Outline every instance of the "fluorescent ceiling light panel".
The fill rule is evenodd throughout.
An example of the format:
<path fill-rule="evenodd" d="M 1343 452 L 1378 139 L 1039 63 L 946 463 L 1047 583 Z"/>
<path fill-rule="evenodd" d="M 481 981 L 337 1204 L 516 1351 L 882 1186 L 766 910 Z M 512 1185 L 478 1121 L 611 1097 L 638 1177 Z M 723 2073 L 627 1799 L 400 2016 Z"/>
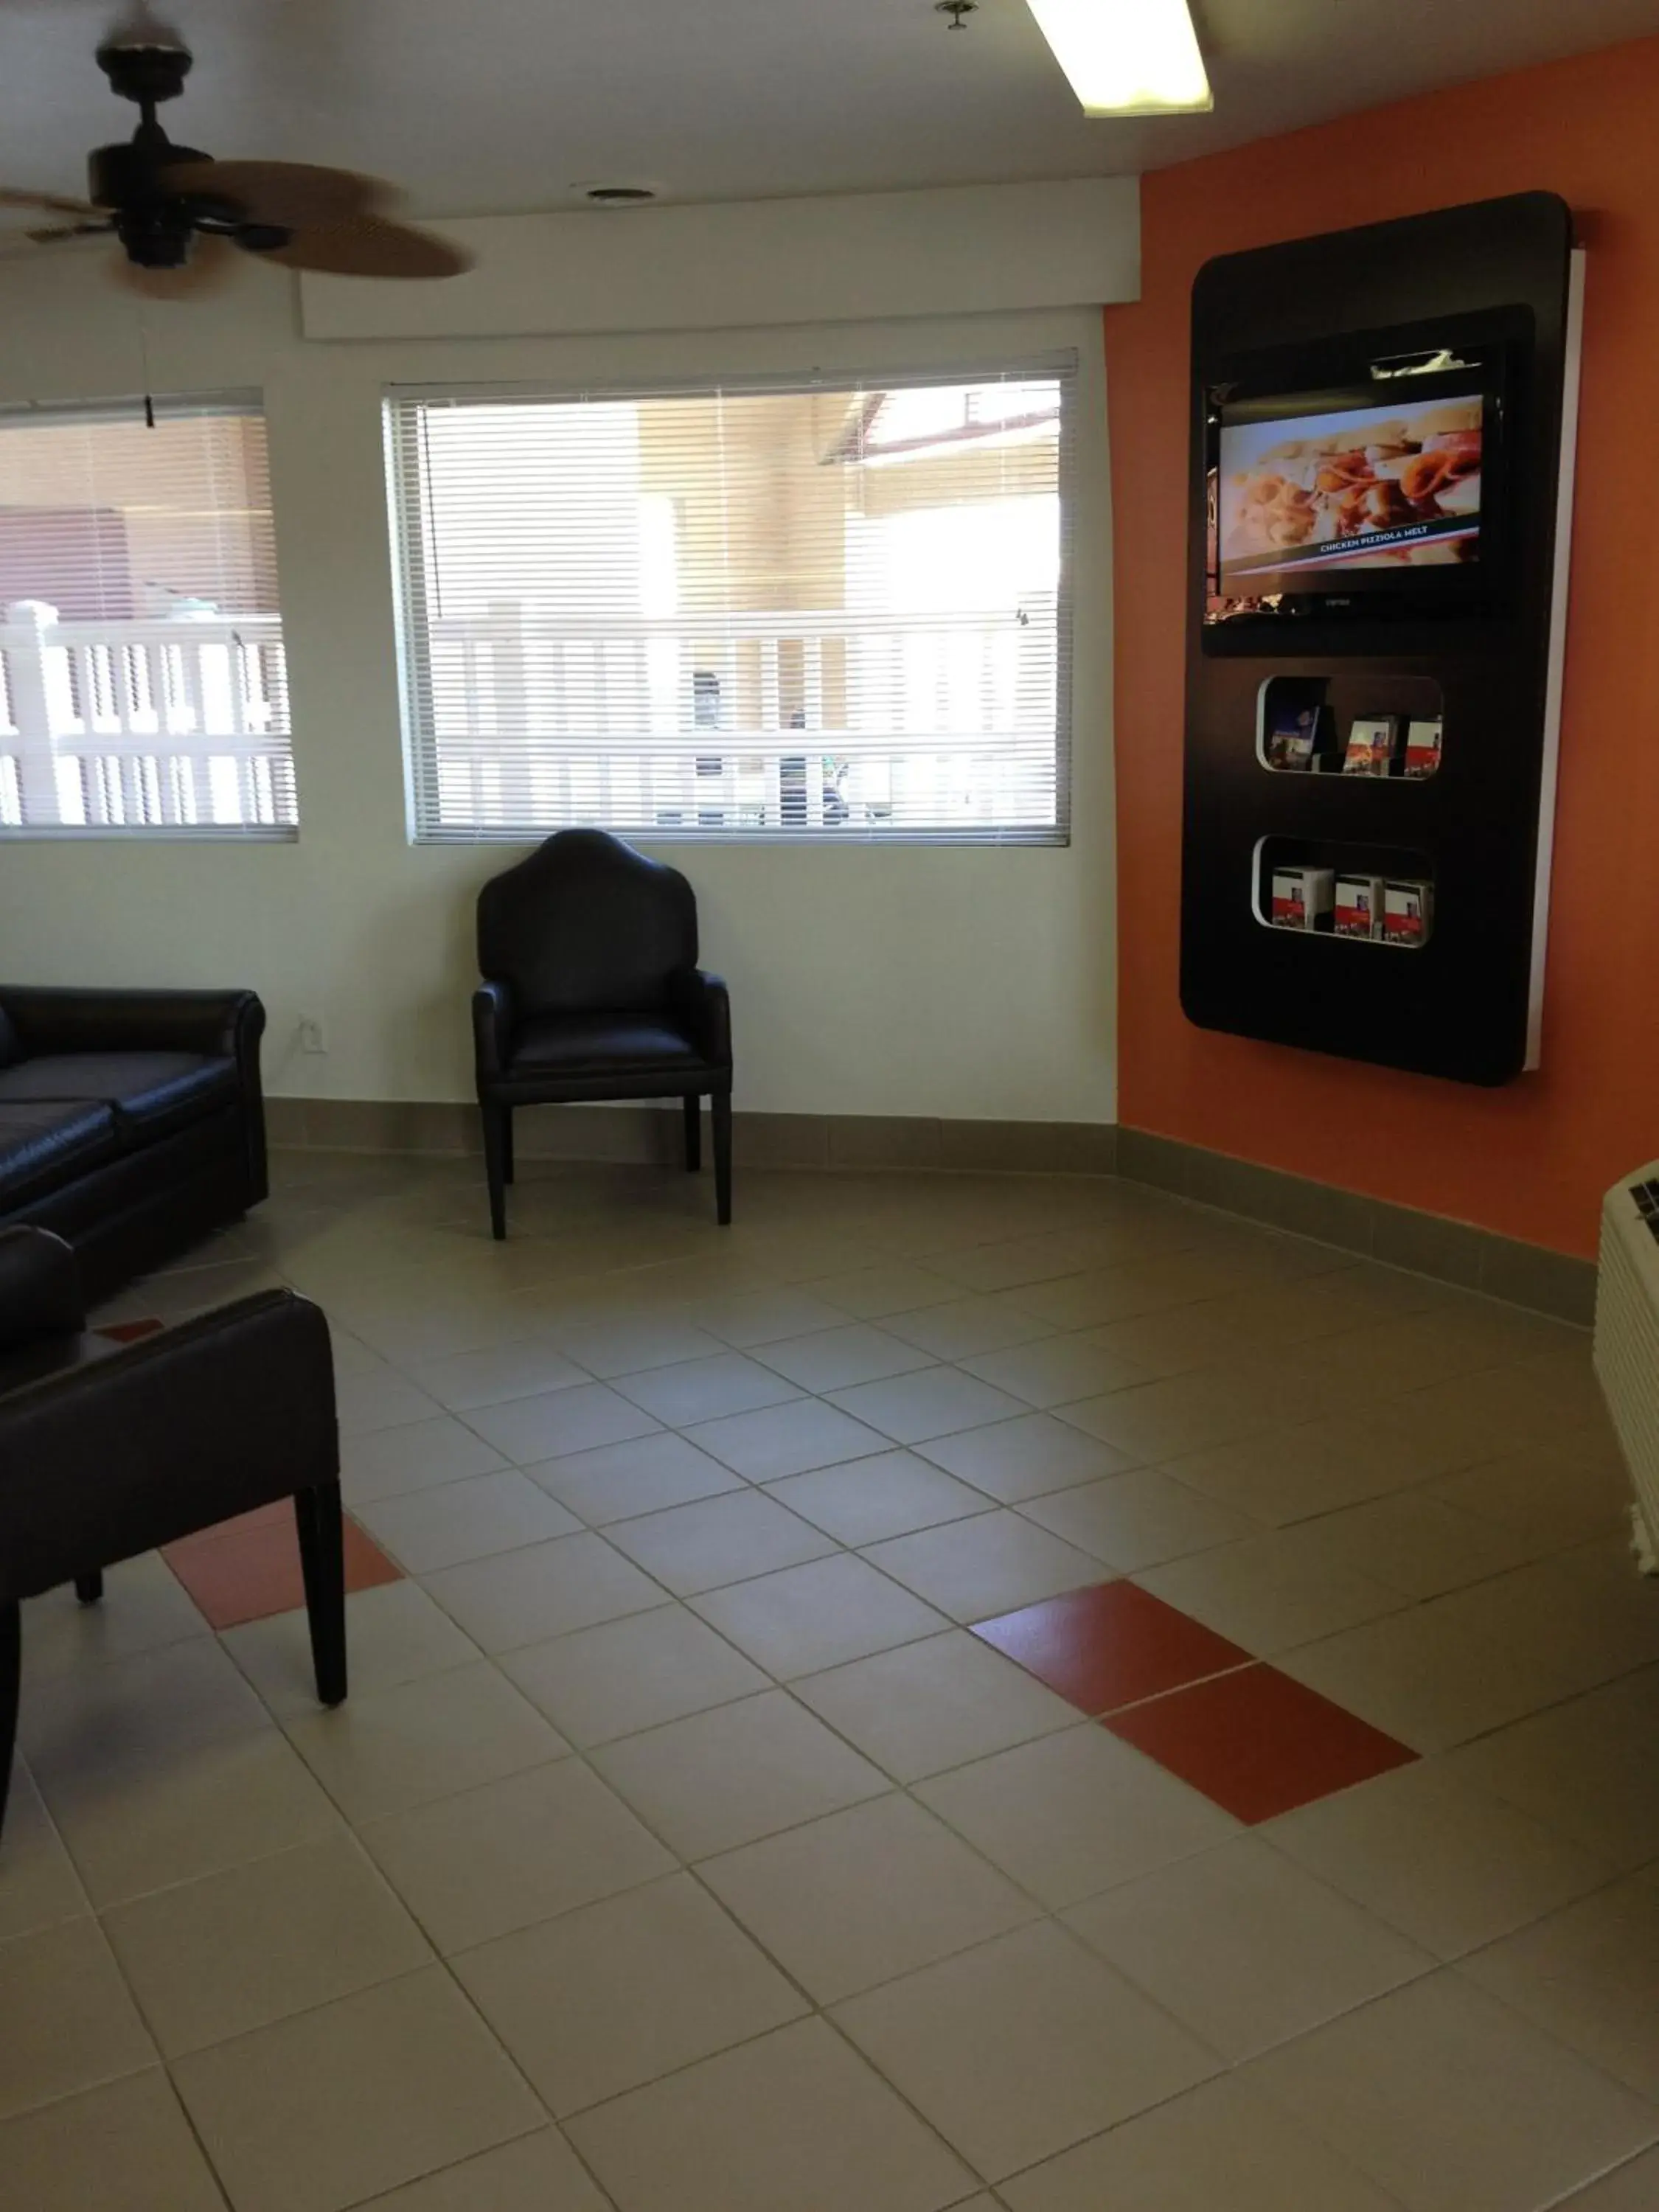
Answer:
<path fill-rule="evenodd" d="M 1214 104 L 1187 0 L 1028 0 L 1029 6 L 1086 113 L 1099 116 L 1208 111 Z"/>

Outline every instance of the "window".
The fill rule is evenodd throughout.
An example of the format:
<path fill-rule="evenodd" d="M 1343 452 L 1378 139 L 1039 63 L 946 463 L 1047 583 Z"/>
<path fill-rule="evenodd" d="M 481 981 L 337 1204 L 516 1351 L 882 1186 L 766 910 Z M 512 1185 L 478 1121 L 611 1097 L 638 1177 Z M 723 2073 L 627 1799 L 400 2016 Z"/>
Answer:
<path fill-rule="evenodd" d="M 0 412 L 0 836 L 292 836 L 297 820 L 281 619 L 278 610 L 264 418 L 256 401 L 155 403 L 153 428 L 139 406 Z"/>
<path fill-rule="evenodd" d="M 1069 358 L 980 374 L 696 388 L 636 395 L 556 396 L 514 391 L 393 393 L 386 408 L 398 557 L 412 832 L 416 840 L 527 840 L 576 823 L 647 836 L 1063 842 L 1066 833 L 1069 667 L 1070 409 L 1075 365 Z"/>

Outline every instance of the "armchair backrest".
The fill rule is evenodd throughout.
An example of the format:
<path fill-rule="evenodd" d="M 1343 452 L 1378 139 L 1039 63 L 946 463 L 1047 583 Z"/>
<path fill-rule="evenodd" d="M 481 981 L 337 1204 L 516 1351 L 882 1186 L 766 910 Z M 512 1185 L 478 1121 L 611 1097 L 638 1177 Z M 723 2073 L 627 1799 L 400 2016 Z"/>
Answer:
<path fill-rule="evenodd" d="M 481 975 L 511 985 L 520 1014 L 659 1010 L 666 1003 L 669 976 L 697 965 L 698 945 L 696 897 L 684 876 L 599 830 L 559 831 L 520 864 L 484 884 L 477 902 L 477 951 Z"/>

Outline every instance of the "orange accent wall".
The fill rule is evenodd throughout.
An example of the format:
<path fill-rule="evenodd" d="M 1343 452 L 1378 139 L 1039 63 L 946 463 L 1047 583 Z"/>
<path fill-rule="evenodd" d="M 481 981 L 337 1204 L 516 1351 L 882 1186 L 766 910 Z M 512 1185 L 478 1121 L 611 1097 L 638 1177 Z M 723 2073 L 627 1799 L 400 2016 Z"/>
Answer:
<path fill-rule="evenodd" d="M 1105 313 L 1114 501 L 1122 1123 L 1581 1255 L 1594 1252 L 1600 1194 L 1620 1174 L 1659 1152 L 1659 39 L 1442 92 L 1153 174 L 1143 179 L 1143 297 Z M 1209 1033 L 1188 1024 L 1177 1000 L 1183 693 L 1183 548 L 1189 296 L 1195 271 L 1211 255 L 1528 189 L 1553 189 L 1577 210 L 1589 252 L 1583 410 L 1542 1069 L 1492 1092 Z"/>

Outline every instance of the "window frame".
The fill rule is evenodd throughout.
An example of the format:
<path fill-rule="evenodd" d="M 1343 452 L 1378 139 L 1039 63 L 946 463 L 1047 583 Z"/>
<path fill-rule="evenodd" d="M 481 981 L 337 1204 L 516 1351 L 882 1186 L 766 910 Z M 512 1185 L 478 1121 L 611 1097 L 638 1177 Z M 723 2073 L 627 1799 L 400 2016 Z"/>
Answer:
<path fill-rule="evenodd" d="M 688 823 L 623 825 L 615 833 L 649 845 L 846 848 L 1068 848 L 1073 842 L 1076 556 L 1085 506 L 1079 416 L 1090 386 L 1082 349 L 1070 343 L 1033 349 L 1013 343 L 992 354 L 967 350 L 918 364 L 864 360 L 795 369 L 610 380 L 548 378 L 387 382 L 381 390 L 382 438 L 401 723 L 407 841 L 418 848 L 531 847 L 566 823 L 433 828 L 421 820 L 422 744 L 435 749 L 435 733 L 426 725 L 420 641 L 427 620 L 426 512 L 412 479 L 415 440 L 400 434 L 404 411 L 444 404 L 496 405 L 789 395 L 854 388 L 927 388 L 1025 378 L 1057 380 L 1060 387 L 1055 471 L 1060 513 L 1060 564 L 1055 600 L 1054 811 L 1052 823 L 972 830 L 911 827 L 714 826 Z M 848 456 L 839 446 L 825 459 L 842 465 Z M 910 457 L 876 452 L 883 465 Z"/>
<path fill-rule="evenodd" d="M 39 426 L 158 425 L 171 422 L 257 418 L 264 434 L 267 482 L 270 478 L 269 417 L 263 386 L 241 386 L 157 395 L 148 393 L 82 399 L 0 401 L 0 430 L 27 423 Z M 0 845 L 67 842 L 143 845 L 146 843 L 283 844 L 298 842 L 301 823 L 291 702 L 287 709 L 286 750 L 280 758 L 292 808 L 292 820 L 193 823 L 162 820 L 137 823 L 0 823 Z M 276 642 L 283 653 L 282 691 L 291 701 L 288 678 L 286 622 L 282 607 L 281 573 L 273 512 L 270 527 L 270 562 L 276 599 Z M 187 755 L 188 747 L 161 742 L 180 732 L 158 731 L 155 759 Z M 187 641 L 191 630 L 181 623 L 179 641 Z M 123 757 L 119 746 L 109 758 Z"/>

